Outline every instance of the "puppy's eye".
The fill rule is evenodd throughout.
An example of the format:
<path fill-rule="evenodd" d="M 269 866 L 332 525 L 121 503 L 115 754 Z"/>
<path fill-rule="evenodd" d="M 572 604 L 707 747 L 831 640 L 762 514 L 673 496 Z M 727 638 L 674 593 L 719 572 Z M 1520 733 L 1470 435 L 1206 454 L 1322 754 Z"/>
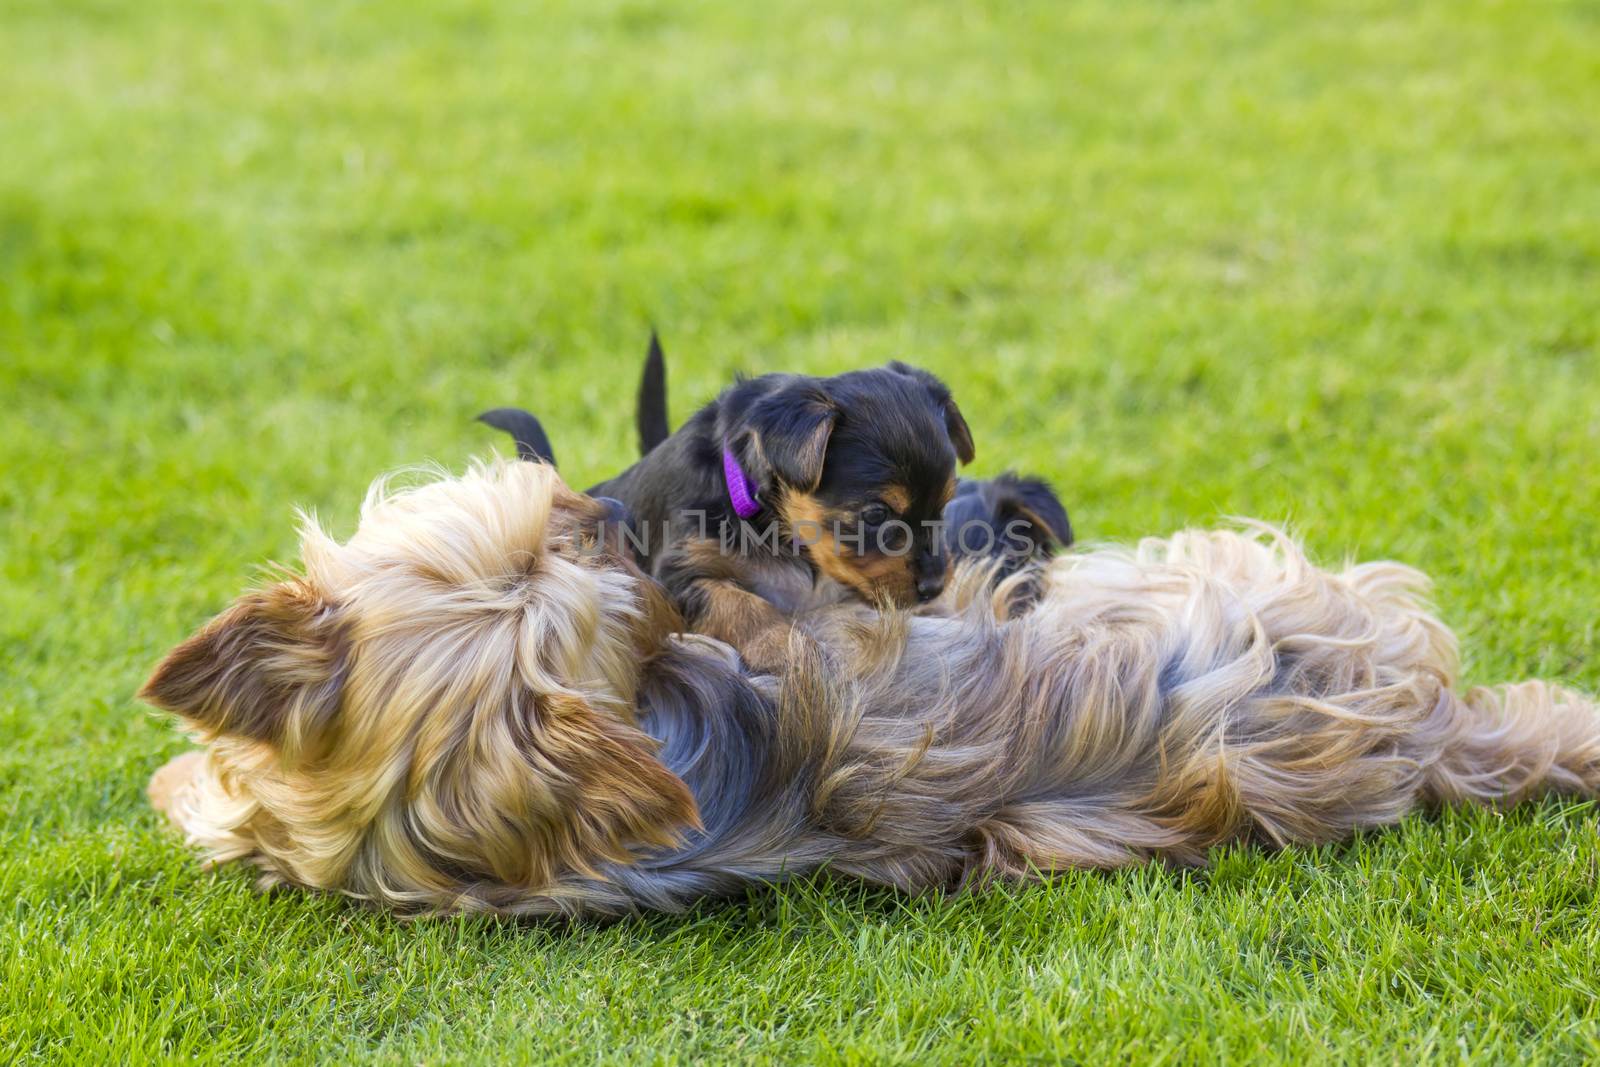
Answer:
<path fill-rule="evenodd" d="M 887 521 L 891 517 L 891 513 L 887 506 L 880 503 L 873 503 L 864 508 L 860 513 L 860 517 L 863 522 L 870 525 L 878 525 Z"/>

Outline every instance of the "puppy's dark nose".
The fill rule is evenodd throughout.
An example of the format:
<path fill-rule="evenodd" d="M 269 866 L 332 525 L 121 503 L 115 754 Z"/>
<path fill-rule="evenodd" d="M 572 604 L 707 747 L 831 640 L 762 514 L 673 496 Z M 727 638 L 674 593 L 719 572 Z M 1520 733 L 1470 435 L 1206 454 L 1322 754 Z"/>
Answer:
<path fill-rule="evenodd" d="M 944 586 L 944 575 L 937 575 L 919 578 L 916 583 L 916 590 L 919 601 L 925 602 L 934 599 L 941 593 Z"/>

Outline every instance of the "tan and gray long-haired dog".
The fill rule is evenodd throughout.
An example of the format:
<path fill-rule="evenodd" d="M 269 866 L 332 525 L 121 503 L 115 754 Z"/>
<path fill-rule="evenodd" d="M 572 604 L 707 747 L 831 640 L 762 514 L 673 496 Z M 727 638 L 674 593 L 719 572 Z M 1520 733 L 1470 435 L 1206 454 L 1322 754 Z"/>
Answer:
<path fill-rule="evenodd" d="M 216 860 L 249 859 L 272 881 L 333 890 L 405 911 L 604 914 L 663 908 L 821 868 L 909 890 L 1161 859 L 1193 864 L 1224 841 L 1322 842 L 1393 821 L 1422 804 L 1507 803 L 1548 790 L 1593 796 L 1600 787 L 1600 715 L 1591 699 L 1541 682 L 1459 692 L 1453 636 L 1423 606 L 1419 573 L 1389 562 L 1324 573 L 1275 531 L 1186 533 L 1129 550 L 1086 550 L 1049 564 L 1035 608 L 1008 620 L 983 573 L 959 575 L 940 617 L 833 608 L 798 623 L 783 676 L 749 674 L 724 644 L 672 634 L 678 623 L 659 588 L 594 537 L 603 510 L 540 464 L 500 461 L 407 491 L 372 490 L 356 533 L 342 545 L 307 521 L 302 537 L 304 573 L 248 594 L 166 657 L 142 696 L 177 715 L 207 746 L 162 767 L 150 785 L 153 801 Z"/>

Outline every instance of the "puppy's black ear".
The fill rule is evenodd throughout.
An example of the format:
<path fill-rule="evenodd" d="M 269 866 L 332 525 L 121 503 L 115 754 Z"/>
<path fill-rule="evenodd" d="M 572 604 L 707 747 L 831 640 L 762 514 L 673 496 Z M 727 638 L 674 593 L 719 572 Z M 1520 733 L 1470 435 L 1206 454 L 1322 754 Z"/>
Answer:
<path fill-rule="evenodd" d="M 838 415 L 838 409 L 830 397 L 812 382 L 799 381 L 779 388 L 755 401 L 742 420 L 744 425 L 737 447 L 753 468 L 751 472 L 763 485 L 773 481 L 807 492 L 814 491 L 820 481 L 828 442 Z"/>
<path fill-rule="evenodd" d="M 999 494 L 997 502 L 1002 528 L 1009 522 L 1019 519 L 1029 527 L 1026 534 L 1038 550 L 1048 554 L 1059 548 L 1069 547 L 1073 543 L 1074 535 L 1067 512 L 1048 482 L 1042 479 L 1006 473 L 995 480 Z"/>
<path fill-rule="evenodd" d="M 971 463 L 975 457 L 975 446 L 970 430 L 949 389 L 935 376 L 929 372 L 898 361 L 894 361 L 889 364 L 891 370 L 915 379 L 924 385 L 942 414 L 947 432 L 959 460 L 962 465 Z"/>
<path fill-rule="evenodd" d="M 975 457 L 975 447 L 970 430 L 961 412 L 953 399 L 946 399 L 943 411 L 946 428 L 959 460 L 963 465 L 971 463 Z"/>
<path fill-rule="evenodd" d="M 211 736 L 239 736 L 298 750 L 315 738 L 333 719 L 340 704 L 347 663 L 347 643 L 335 608 L 301 580 L 290 580 L 244 596 L 166 656 L 138 694 L 142 700 L 176 714 Z"/>

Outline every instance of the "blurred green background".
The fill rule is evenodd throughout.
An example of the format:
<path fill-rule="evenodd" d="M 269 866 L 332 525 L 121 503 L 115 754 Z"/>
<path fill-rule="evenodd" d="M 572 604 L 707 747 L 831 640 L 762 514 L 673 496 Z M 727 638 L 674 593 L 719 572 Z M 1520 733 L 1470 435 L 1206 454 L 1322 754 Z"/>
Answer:
<path fill-rule="evenodd" d="M 1323 559 L 1392 554 L 1432 572 L 1476 682 L 1540 674 L 1596 689 L 1600 535 L 1600 4 L 1586 3 L 438 3 L 0 2 L 0 913 L 0 1058 L 369 1058 L 392 1062 L 1139 1060 L 1380 1058 L 1572 1060 L 1600 1056 L 1595 811 L 1582 803 L 1417 820 L 1335 850 L 1227 853 L 1204 875 L 1141 870 L 965 899 L 899 898 L 821 881 L 669 919 L 569 928 L 468 921 L 403 924 L 330 899 L 255 893 L 243 872 L 204 873 L 143 806 L 142 782 L 182 741 L 131 697 L 153 661 L 274 559 L 293 558 L 291 507 L 307 504 L 344 533 L 372 476 L 431 459 L 456 468 L 499 442 L 471 416 L 513 402 L 544 416 L 569 479 L 587 485 L 633 458 L 632 392 L 650 325 L 663 333 L 676 423 L 739 370 L 832 372 L 902 357 L 952 384 L 978 442 L 977 473 L 1019 466 L 1053 478 L 1086 540 L 1125 538 L 1242 514 L 1289 521 Z"/>

